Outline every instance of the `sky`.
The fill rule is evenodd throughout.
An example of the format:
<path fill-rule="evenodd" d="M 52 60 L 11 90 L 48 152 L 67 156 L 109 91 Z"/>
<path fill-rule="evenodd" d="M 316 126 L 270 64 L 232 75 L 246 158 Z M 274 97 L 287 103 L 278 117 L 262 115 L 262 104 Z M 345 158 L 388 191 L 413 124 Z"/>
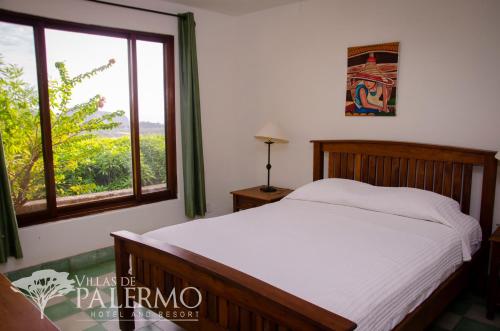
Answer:
<path fill-rule="evenodd" d="M 124 110 L 126 116 L 130 119 L 127 43 L 126 39 L 55 30 L 45 29 L 46 38 L 47 62 L 49 79 L 58 79 L 59 75 L 55 66 L 56 62 L 64 61 L 71 77 L 81 74 L 108 63 L 110 59 L 114 59 L 115 63 L 111 68 L 78 85 L 74 90 L 73 99 L 70 105 L 74 105 L 87 101 L 97 94 L 105 97 L 106 102 L 101 110 L 109 112 L 117 110 Z M 144 121 L 164 124 L 163 65 L 163 45 L 159 43 L 137 41 L 137 50 L 139 115 L 139 120 Z M 18 65 L 24 69 L 23 79 L 27 82 L 36 87 L 37 81 L 33 31 L 32 27 L 0 22 L 0 53 L 5 63 Z"/>

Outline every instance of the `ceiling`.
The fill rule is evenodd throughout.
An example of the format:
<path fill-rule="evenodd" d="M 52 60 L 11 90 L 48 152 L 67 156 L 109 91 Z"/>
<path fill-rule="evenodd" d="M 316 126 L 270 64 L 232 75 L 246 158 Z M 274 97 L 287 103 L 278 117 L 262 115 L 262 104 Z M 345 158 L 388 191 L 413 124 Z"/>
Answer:
<path fill-rule="evenodd" d="M 229 15 L 237 16 L 246 14 L 282 5 L 304 1 L 305 0 L 167 0 L 167 1 L 205 9 Z"/>

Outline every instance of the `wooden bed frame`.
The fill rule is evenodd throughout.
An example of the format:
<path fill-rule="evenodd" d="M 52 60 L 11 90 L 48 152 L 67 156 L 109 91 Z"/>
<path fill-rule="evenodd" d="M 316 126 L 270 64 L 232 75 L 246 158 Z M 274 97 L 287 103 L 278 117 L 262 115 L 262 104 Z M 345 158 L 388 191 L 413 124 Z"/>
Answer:
<path fill-rule="evenodd" d="M 117 277 L 130 277 L 129 267 L 132 260 L 132 273 L 137 287 L 146 287 L 154 291 L 158 289 L 167 296 L 174 289 L 180 290 L 188 286 L 196 287 L 202 294 L 202 302 L 198 309 L 198 321 L 175 321 L 187 330 L 332 330 L 346 331 L 356 329 L 355 323 L 334 313 L 321 308 L 230 267 L 175 246 L 125 231 L 114 232 Z M 464 287 L 468 285 L 471 276 L 485 275 L 488 249 L 488 236 L 491 232 L 497 167 L 495 152 L 460 148 L 400 142 L 314 140 L 313 180 L 324 179 L 325 173 L 329 177 L 346 178 L 383 186 L 407 186 L 429 190 L 451 197 L 459 202 L 463 212 L 469 213 L 473 165 L 483 168 L 480 220 L 483 236 L 482 246 L 470 262 L 465 263 L 434 291 L 432 295 L 404 319 L 394 330 L 422 330 L 432 322 Z M 126 288 L 117 283 L 121 330 L 130 330 L 134 328 L 134 309 L 126 307 L 126 292 Z M 172 305 L 153 311 L 160 312 L 172 311 Z"/>

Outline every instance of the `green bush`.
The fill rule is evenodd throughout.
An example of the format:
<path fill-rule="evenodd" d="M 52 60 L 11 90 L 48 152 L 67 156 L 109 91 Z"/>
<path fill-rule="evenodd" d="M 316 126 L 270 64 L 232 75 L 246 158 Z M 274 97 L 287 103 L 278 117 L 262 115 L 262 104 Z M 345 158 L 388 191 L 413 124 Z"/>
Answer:
<path fill-rule="evenodd" d="M 140 149 L 141 151 L 141 177 L 143 185 L 154 185 L 164 183 L 166 182 L 166 164 L 165 141 L 165 137 L 162 135 L 149 135 L 141 137 Z"/>
<path fill-rule="evenodd" d="M 64 146 L 53 155 L 57 160 L 56 164 L 61 165 L 56 170 L 56 180 L 58 195 L 63 196 L 102 192 L 124 189 L 132 187 L 132 165 L 130 137 L 111 138 L 95 136 L 91 139 L 81 141 Z M 142 180 L 144 185 L 151 185 L 165 183 L 166 177 L 165 138 L 161 135 L 142 135 L 140 139 Z"/>
<path fill-rule="evenodd" d="M 108 63 L 93 70 L 70 78 L 64 62 L 55 63 L 60 79 L 49 81 L 50 111 L 54 167 L 57 195 L 60 197 L 132 188 L 132 162 L 130 137 L 126 136 L 114 138 L 99 136 L 99 132 L 112 130 L 122 125 L 116 120 L 124 116 L 124 111 L 118 110 L 102 114 L 98 112 L 106 99 L 100 95 L 91 96 L 85 103 L 70 106 L 74 87 L 110 68 L 115 62 L 112 58 Z M 22 80 L 23 69 L 11 64 L 5 64 L 0 54 L 0 130 L 2 131 L 10 184 L 15 207 L 24 205 L 26 202 L 45 198 L 45 180 L 38 94 L 37 90 Z M 141 135 L 140 144 L 141 162 L 143 185 L 159 184 L 166 182 L 166 166 L 165 139 L 163 135 Z"/>

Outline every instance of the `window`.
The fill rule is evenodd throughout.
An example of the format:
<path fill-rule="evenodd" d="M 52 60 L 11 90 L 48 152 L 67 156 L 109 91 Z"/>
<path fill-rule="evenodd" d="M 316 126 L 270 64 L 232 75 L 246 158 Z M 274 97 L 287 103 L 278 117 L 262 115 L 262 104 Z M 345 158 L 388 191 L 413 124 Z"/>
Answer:
<path fill-rule="evenodd" d="M 137 43 L 138 98 L 139 102 L 139 120 L 141 171 L 141 184 L 144 192 L 152 192 L 164 189 L 166 184 L 165 133 L 164 88 L 165 90 L 164 82 L 163 47 L 162 43 L 138 40 Z"/>
<path fill-rule="evenodd" d="M 2 132 L 9 179 L 12 192 L 12 198 L 18 214 L 23 215 L 33 212 L 46 210 L 47 206 L 44 170 L 44 159 L 42 143 L 40 120 L 40 110 L 38 100 L 38 87 L 33 28 L 29 26 L 0 22 L 0 128 Z"/>
<path fill-rule="evenodd" d="M 85 25 L 42 18 L 0 10 L 0 128 L 2 132 L 13 201 L 20 226 L 82 215 L 169 199 L 176 198 L 175 123 L 173 40 L 172 36 Z"/>

